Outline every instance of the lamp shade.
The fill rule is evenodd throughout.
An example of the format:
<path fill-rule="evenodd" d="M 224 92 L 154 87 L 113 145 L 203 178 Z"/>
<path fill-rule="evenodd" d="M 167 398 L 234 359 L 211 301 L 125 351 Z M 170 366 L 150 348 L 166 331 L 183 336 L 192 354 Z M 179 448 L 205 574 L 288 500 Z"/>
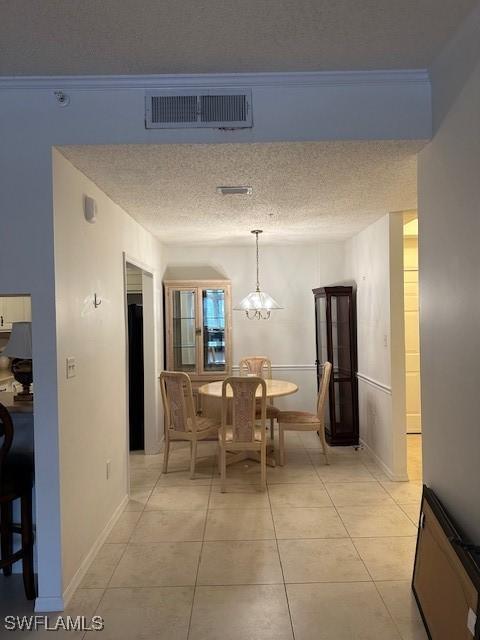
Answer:
<path fill-rule="evenodd" d="M 32 345 L 31 322 L 14 322 L 12 325 L 12 329 L 9 341 L 1 354 L 11 358 L 28 359 L 32 359 Z"/>
<path fill-rule="evenodd" d="M 247 311 L 248 310 L 264 310 L 281 309 L 280 305 L 267 293 L 260 291 L 252 291 L 244 298 L 241 301 L 235 309 Z"/>

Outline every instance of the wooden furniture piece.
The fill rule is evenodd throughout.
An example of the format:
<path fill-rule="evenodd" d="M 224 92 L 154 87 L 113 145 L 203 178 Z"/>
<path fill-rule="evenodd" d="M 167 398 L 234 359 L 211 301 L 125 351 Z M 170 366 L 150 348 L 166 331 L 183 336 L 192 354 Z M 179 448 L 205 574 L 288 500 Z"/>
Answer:
<path fill-rule="evenodd" d="M 321 362 L 330 361 L 333 367 L 330 383 L 325 421 L 326 439 L 329 445 L 358 445 L 359 435 L 356 321 L 355 290 L 353 286 L 333 286 L 313 289 L 315 306 L 316 334 L 316 362 L 318 387 L 320 390 L 322 373 Z"/>
<path fill-rule="evenodd" d="M 160 383 L 165 419 L 165 431 L 164 454 L 163 473 L 167 473 L 170 444 L 171 440 L 186 440 L 190 442 L 191 453 L 190 466 L 190 478 L 194 479 L 198 441 L 217 435 L 220 425 L 209 419 L 198 417 L 195 412 L 191 381 L 188 374 L 179 372 L 169 372 L 163 371 L 160 376 Z"/>
<path fill-rule="evenodd" d="M 435 640 L 471 640 L 480 638 L 480 547 L 470 544 L 464 539 L 432 490 L 424 486 L 421 507 L 412 587 L 429 637 Z"/>
<path fill-rule="evenodd" d="M 164 283 L 166 340 L 166 370 L 189 373 L 195 397 L 199 386 L 205 382 L 224 379 L 231 371 L 232 348 L 231 343 L 231 285 L 228 279 L 189 280 L 185 279 L 166 279 Z M 201 411 L 202 406 L 197 406 L 197 410 Z"/>
<path fill-rule="evenodd" d="M 290 395 L 298 391 L 298 386 L 292 382 L 272 379 L 274 380 L 264 379 L 267 388 L 266 394 L 268 399 L 278 397 Z M 222 382 L 213 382 L 202 385 L 198 390 L 201 397 L 222 398 Z M 272 467 L 276 465 L 276 461 L 273 452 L 273 440 L 267 446 L 267 464 Z M 227 398 L 232 398 L 233 395 L 230 387 L 227 387 L 226 392 Z M 258 457 L 251 453 L 244 458 L 254 459 L 258 461 Z M 261 391 L 259 387 L 257 390 L 257 400 L 261 398 Z M 227 464 L 236 461 L 227 459 Z"/>
<path fill-rule="evenodd" d="M 271 360 L 263 356 L 250 356 L 240 360 L 239 366 L 240 376 L 253 375 L 267 379 L 271 379 L 272 377 Z M 270 422 L 270 434 L 272 441 L 274 437 L 274 420 L 277 418 L 279 410 L 273 403 L 267 404 L 266 412 L 267 418 Z M 260 408 L 257 406 L 257 417 L 260 417 Z"/>
<path fill-rule="evenodd" d="M 290 395 L 295 393 L 298 391 L 298 387 L 295 383 L 288 381 L 273 379 L 265 379 L 266 389 L 266 395 L 268 399 Z M 213 382 L 202 385 L 198 390 L 199 394 L 218 398 L 222 398 L 222 381 L 218 382 Z M 231 389 L 227 388 L 226 392 L 227 398 L 232 398 L 233 396 Z M 262 396 L 260 389 L 257 389 L 257 398 L 261 398 Z"/>
<path fill-rule="evenodd" d="M 33 449 L 30 445 L 23 446 L 22 439 L 16 436 L 12 417 L 4 405 L 0 403 L 0 545 L 1 553 L 0 566 L 5 576 L 10 576 L 12 572 L 12 565 L 22 559 L 22 570 L 25 593 L 28 600 L 33 600 L 36 596 L 33 556 L 33 548 L 34 538 L 33 531 L 32 498 L 34 473 Z M 21 521 L 20 525 L 13 524 L 13 503 L 20 498 Z M 13 533 L 21 535 L 21 548 L 13 552 Z"/>
<path fill-rule="evenodd" d="M 279 462 L 282 467 L 285 463 L 285 445 L 284 434 L 285 430 L 304 431 L 317 431 L 321 441 L 326 464 L 329 464 L 325 436 L 325 413 L 326 403 L 331 375 L 332 365 L 329 361 L 323 364 L 323 373 L 320 387 L 317 399 L 317 410 L 315 414 L 299 411 L 280 411 L 277 417 L 279 432 Z"/>
<path fill-rule="evenodd" d="M 266 407 L 267 389 L 265 379 L 255 376 L 247 377 L 239 376 L 226 378 L 222 384 L 222 422 L 219 434 L 219 463 L 221 478 L 221 492 L 226 492 L 226 478 L 227 450 L 236 454 L 233 461 L 239 461 L 249 456 L 251 452 L 260 452 L 261 489 L 266 490 L 266 465 L 267 461 L 266 438 Z M 260 420 L 256 418 L 258 391 L 260 403 Z M 227 420 L 230 402 L 231 404 L 231 419 Z"/>

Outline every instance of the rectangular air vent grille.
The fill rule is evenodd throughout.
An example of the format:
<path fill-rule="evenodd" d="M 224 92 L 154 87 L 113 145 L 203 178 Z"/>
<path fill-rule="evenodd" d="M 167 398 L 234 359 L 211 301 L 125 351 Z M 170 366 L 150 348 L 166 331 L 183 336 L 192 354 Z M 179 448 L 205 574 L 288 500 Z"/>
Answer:
<path fill-rule="evenodd" d="M 151 101 L 152 123 L 177 123 L 196 122 L 198 117 L 197 100 L 196 96 L 152 96 Z"/>
<path fill-rule="evenodd" d="M 231 122 L 238 121 L 245 122 L 247 117 L 247 97 L 244 95 L 208 95 L 206 96 L 200 96 L 201 114 L 201 118 L 202 122 Z"/>
<path fill-rule="evenodd" d="M 252 127 L 251 91 L 243 89 L 211 89 L 207 90 L 160 90 L 147 92 L 145 119 L 146 128 L 181 128 L 192 127 L 215 128 L 245 128 Z"/>

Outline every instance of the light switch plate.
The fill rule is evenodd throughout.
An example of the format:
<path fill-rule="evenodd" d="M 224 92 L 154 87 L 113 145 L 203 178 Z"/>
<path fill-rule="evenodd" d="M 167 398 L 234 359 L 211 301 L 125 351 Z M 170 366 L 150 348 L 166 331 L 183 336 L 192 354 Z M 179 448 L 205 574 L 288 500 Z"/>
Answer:
<path fill-rule="evenodd" d="M 72 378 L 76 376 L 76 359 L 73 357 L 68 357 L 66 360 L 66 377 L 68 378 Z"/>

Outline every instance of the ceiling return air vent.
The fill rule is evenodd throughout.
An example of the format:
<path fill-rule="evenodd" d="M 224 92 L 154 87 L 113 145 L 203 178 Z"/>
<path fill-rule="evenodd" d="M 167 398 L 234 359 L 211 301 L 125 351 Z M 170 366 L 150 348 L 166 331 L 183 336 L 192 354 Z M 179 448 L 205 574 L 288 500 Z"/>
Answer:
<path fill-rule="evenodd" d="M 252 105 L 251 90 L 245 89 L 209 89 L 207 90 L 158 90 L 146 92 L 146 101 L 145 123 L 147 129 L 166 128 L 252 128 Z"/>

